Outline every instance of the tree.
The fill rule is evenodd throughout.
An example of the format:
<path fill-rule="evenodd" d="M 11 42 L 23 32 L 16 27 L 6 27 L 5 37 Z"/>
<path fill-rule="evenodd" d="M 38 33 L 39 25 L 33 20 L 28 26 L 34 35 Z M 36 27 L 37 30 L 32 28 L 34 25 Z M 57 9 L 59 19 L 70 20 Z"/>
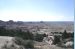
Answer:
<path fill-rule="evenodd" d="M 41 42 L 42 42 L 43 38 L 44 38 L 43 35 L 44 34 L 39 34 L 37 33 L 34 38 L 34 40 Z"/>
<path fill-rule="evenodd" d="M 44 33 L 43 36 L 44 37 L 48 36 Z"/>
<path fill-rule="evenodd" d="M 60 41 L 60 37 L 58 36 L 54 36 L 53 44 L 58 44 Z"/>
<path fill-rule="evenodd" d="M 62 39 L 64 39 L 68 38 L 68 34 L 66 30 L 65 29 L 62 35 Z"/>

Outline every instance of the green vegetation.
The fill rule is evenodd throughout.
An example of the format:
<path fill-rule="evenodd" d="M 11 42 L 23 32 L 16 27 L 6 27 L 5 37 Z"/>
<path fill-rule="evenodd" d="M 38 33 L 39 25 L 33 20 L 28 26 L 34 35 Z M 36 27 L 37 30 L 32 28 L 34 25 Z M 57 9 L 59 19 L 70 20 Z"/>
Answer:
<path fill-rule="evenodd" d="M 74 42 L 74 32 L 73 33 L 68 33 L 65 29 L 61 36 L 57 35 L 54 36 L 53 44 L 63 48 L 68 48 L 68 47 L 73 48 L 74 47 L 74 45 L 69 45 L 69 44 L 66 44 L 67 42 L 70 43 L 70 40 L 71 42 Z M 58 32 L 59 33 L 59 32 Z M 66 44 L 66 45 L 65 45 Z"/>
<path fill-rule="evenodd" d="M 35 41 L 42 42 L 44 37 L 48 36 L 45 34 L 40 34 L 36 33 L 36 35 L 33 34 L 27 30 L 27 32 L 23 32 L 23 31 L 19 29 L 13 30 L 15 29 L 11 30 L 13 29 L 8 30 L 10 29 L 5 29 L 4 27 L 0 27 L 0 36 L 8 36 L 15 37 L 15 38 L 14 42 L 18 45 L 23 46 L 23 47 L 28 49 L 29 48 L 33 49 L 34 47 L 34 42 L 32 41 Z M 57 45 L 56 44 L 62 45 L 62 43 L 65 43 L 63 42 L 67 40 L 65 39 L 71 38 L 69 39 L 73 41 L 74 39 L 73 40 L 74 36 L 74 32 L 72 33 L 67 33 L 67 31 L 65 29 L 64 32 L 63 31 L 62 36 L 56 36 L 58 35 L 54 36 L 53 44 Z M 6 46 L 6 45 L 2 48 L 7 48 L 8 49 Z M 12 45 L 11 47 L 14 47 L 14 49 L 16 48 Z M 57 31 L 57 33 L 58 33 L 58 32 Z M 9 49 L 10 49 L 10 48 L 9 47 Z"/>
<path fill-rule="evenodd" d="M 0 48 L 2 49 L 34 49 L 34 44 L 33 40 L 25 40 L 19 37 L 16 37 L 12 39 L 13 43 L 10 44 L 9 41 L 5 41 L 7 42 L 4 44 L 5 45 Z"/>
<path fill-rule="evenodd" d="M 42 41 L 44 37 L 43 36 L 43 34 L 38 34 L 38 32 L 35 36 L 34 40 L 41 42 L 42 42 Z"/>
<path fill-rule="evenodd" d="M 62 35 L 62 39 L 73 38 L 74 36 L 74 32 L 72 33 L 67 33 L 67 31 L 65 29 Z"/>
<path fill-rule="evenodd" d="M 58 36 L 54 36 L 53 44 L 57 44 L 60 43 L 60 37 Z"/>
<path fill-rule="evenodd" d="M 5 36 L 18 37 L 23 38 L 25 40 L 35 40 L 41 42 L 42 41 L 45 36 L 46 38 L 46 34 L 38 34 L 38 33 L 34 36 L 32 33 L 27 30 L 27 32 L 23 32 L 23 31 L 19 29 L 17 30 L 8 30 L 3 27 L 0 27 L 0 36 Z"/>
<path fill-rule="evenodd" d="M 12 40 L 18 45 L 20 46 L 24 46 L 23 47 L 28 49 L 29 48 L 33 49 L 34 48 L 34 44 L 33 40 L 25 40 L 19 37 L 14 37 L 16 38 Z"/>
<path fill-rule="evenodd" d="M 14 36 L 20 37 L 24 39 L 25 39 L 29 40 L 27 39 L 33 40 L 34 39 L 33 34 L 28 31 L 26 32 L 24 32 L 20 30 L 6 30 L 5 28 L 1 27 L 0 28 L 0 36 L 7 36 L 16 37 Z"/>
<path fill-rule="evenodd" d="M 33 34 L 28 31 L 26 32 L 24 32 L 20 30 L 8 30 L 3 27 L 0 27 L 0 36 L 6 36 L 15 37 L 15 40 L 14 41 L 16 44 L 21 46 L 21 45 L 25 48 L 34 48 L 34 43 L 33 42 L 34 38 Z M 3 45 L 5 46 L 1 49 L 12 49 L 11 45 L 10 47 L 5 47 L 8 45 Z M 13 47 L 14 49 L 16 48 L 14 47 Z"/>

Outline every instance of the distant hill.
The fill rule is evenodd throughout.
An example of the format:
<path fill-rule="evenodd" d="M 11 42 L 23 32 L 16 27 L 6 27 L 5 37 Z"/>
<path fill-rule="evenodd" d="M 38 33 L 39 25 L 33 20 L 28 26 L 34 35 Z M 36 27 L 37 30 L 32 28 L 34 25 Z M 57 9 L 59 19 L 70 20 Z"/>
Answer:
<path fill-rule="evenodd" d="M 10 28 L 14 29 L 18 28 L 22 28 L 26 29 L 24 28 L 33 29 L 37 28 L 40 29 L 48 29 L 50 31 L 64 31 L 65 29 L 69 32 L 73 32 L 74 30 L 74 22 L 72 21 L 46 21 L 34 22 L 26 22 L 18 21 L 16 22 L 12 20 L 8 21 L 5 22 L 5 21 L 0 20 L 0 26 L 5 26 L 8 30 Z"/>

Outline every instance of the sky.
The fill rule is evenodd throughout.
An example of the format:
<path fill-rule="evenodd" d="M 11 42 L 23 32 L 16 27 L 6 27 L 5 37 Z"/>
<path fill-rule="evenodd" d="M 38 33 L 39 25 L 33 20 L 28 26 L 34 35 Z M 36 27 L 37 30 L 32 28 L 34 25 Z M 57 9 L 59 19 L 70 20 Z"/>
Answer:
<path fill-rule="evenodd" d="M 19 21 L 74 21 L 74 0 L 0 0 L 0 20 L 6 21 L 10 20 Z"/>

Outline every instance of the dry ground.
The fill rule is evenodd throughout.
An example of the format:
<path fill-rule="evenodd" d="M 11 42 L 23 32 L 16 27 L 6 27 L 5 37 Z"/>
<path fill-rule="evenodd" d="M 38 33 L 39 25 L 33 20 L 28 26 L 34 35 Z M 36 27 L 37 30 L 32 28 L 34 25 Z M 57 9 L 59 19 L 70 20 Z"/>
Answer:
<path fill-rule="evenodd" d="M 55 45 L 49 45 L 48 43 L 40 42 L 36 42 L 34 46 L 38 49 L 73 49 L 71 48 L 62 48 Z"/>
<path fill-rule="evenodd" d="M 62 48 L 55 45 L 49 45 L 48 43 L 42 42 L 37 42 L 35 41 L 34 45 L 36 49 L 73 49 L 71 48 Z M 12 39 L 12 37 L 2 36 L 0 36 L 0 49 L 1 49 L 1 45 L 2 47 L 6 42 L 7 41 L 13 42 L 11 41 Z"/>

